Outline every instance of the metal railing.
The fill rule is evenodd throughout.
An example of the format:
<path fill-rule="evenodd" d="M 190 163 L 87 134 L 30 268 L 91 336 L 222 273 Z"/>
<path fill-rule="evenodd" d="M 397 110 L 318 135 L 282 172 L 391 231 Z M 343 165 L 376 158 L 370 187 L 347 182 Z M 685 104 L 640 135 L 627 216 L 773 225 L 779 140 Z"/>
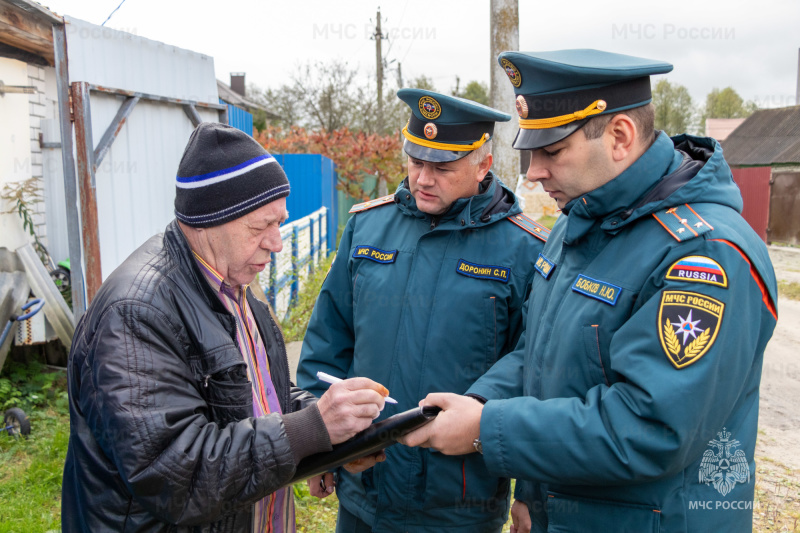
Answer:
<path fill-rule="evenodd" d="M 267 268 L 259 277 L 261 287 L 278 317 L 285 317 L 292 303 L 296 300 L 300 289 L 308 276 L 319 262 L 326 257 L 329 251 L 327 245 L 327 218 L 330 212 L 325 206 L 320 209 L 281 228 L 281 236 L 283 243 L 283 252 L 271 254 L 271 261 Z"/>

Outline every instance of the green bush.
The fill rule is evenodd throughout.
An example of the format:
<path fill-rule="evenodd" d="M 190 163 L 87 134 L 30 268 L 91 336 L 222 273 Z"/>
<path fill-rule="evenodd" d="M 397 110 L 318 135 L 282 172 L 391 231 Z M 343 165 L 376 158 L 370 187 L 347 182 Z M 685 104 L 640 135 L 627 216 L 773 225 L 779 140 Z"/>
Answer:
<path fill-rule="evenodd" d="M 297 300 L 290 306 L 287 318 L 281 321 L 280 325 L 283 331 L 286 342 L 298 341 L 302 340 L 304 335 L 320 290 L 336 254 L 332 254 L 317 265 L 313 273 L 306 280 L 303 286 L 299 291 Z"/>
<path fill-rule="evenodd" d="M 12 407 L 18 407 L 26 411 L 30 411 L 51 404 L 55 409 L 66 413 L 68 409 L 67 394 L 64 389 L 65 375 L 62 371 L 54 371 L 36 361 L 25 364 L 12 361 L 8 361 L 0 377 L 0 412 Z"/>

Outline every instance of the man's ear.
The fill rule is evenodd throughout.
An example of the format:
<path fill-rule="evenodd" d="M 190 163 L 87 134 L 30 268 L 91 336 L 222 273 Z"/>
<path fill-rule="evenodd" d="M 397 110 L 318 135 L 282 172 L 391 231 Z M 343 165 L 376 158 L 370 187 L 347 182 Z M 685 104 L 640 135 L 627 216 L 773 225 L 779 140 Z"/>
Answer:
<path fill-rule="evenodd" d="M 610 120 L 606 127 L 605 131 L 611 150 L 611 156 L 615 163 L 619 163 L 624 161 L 635 151 L 638 132 L 636 125 L 630 117 L 623 113 L 615 116 Z"/>
<path fill-rule="evenodd" d="M 477 180 L 479 183 L 483 181 L 491 168 L 493 161 L 493 156 L 490 152 L 477 167 Z"/>

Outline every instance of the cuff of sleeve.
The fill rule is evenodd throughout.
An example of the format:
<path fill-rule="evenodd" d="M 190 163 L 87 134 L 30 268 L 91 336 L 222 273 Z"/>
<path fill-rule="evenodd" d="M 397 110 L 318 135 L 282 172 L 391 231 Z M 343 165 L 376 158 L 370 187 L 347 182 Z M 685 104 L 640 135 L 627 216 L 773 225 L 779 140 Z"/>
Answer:
<path fill-rule="evenodd" d="M 487 399 L 483 397 L 476 394 L 468 393 L 467 392 L 464 396 L 472 398 L 485 405 L 487 401 Z"/>
<path fill-rule="evenodd" d="M 507 432 L 504 428 L 505 408 L 508 401 L 504 400 L 490 400 L 484 406 L 481 417 L 480 430 L 480 438 L 484 452 L 483 457 L 486 466 L 490 473 L 498 477 L 515 477 L 509 472 L 508 465 L 509 465 L 506 448 L 504 444 L 503 435 L 506 434 L 510 435 L 514 432 Z"/>
<path fill-rule="evenodd" d="M 296 465 L 303 458 L 316 453 L 330 451 L 332 447 L 327 429 L 316 404 L 315 404 L 296 412 L 282 415 L 284 425 Z"/>
<path fill-rule="evenodd" d="M 491 385 L 482 384 L 479 380 L 469 388 L 465 394 L 467 396 L 478 398 L 482 398 L 485 402 L 489 400 L 501 399 L 501 393 L 493 388 Z"/>

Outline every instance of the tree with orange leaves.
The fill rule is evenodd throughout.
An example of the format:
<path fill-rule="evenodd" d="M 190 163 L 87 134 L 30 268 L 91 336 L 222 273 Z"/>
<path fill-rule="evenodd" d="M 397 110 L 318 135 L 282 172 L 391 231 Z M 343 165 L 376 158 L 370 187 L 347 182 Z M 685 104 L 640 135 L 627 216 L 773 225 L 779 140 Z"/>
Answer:
<path fill-rule="evenodd" d="M 294 126 L 286 130 L 278 126 L 268 126 L 265 130 L 255 134 L 255 138 L 271 153 L 281 154 L 294 153 L 310 153 L 323 155 L 334 161 L 339 180 L 337 187 L 358 200 L 368 200 L 374 191 L 364 191 L 362 187 L 365 175 L 374 175 L 379 183 L 384 178 L 391 193 L 406 175 L 405 162 L 401 152 L 402 144 L 398 135 L 384 135 L 351 130 L 345 127 L 330 131 L 321 130 L 307 131 L 305 128 Z"/>

